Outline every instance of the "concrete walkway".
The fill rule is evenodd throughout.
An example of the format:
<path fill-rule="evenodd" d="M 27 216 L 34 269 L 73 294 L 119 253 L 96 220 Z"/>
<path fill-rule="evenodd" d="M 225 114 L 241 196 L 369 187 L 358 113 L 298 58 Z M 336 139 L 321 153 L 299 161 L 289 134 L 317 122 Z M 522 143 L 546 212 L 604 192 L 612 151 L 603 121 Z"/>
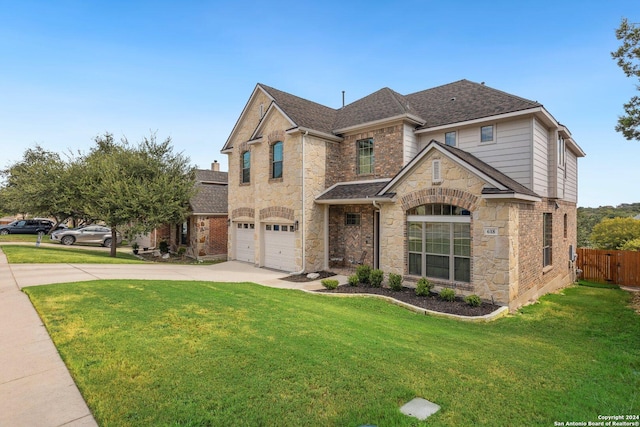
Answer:
<path fill-rule="evenodd" d="M 319 281 L 298 283 L 281 280 L 285 273 L 258 268 L 244 263 L 231 261 L 213 265 L 131 264 L 8 264 L 5 255 L 0 251 L 0 426 L 22 427 L 97 426 L 94 419 L 28 297 L 20 289 L 29 286 L 102 279 L 189 280 L 232 282 L 252 282 L 267 286 L 281 288 L 314 290 L 322 287 Z M 342 283 L 347 279 L 340 277 Z"/>

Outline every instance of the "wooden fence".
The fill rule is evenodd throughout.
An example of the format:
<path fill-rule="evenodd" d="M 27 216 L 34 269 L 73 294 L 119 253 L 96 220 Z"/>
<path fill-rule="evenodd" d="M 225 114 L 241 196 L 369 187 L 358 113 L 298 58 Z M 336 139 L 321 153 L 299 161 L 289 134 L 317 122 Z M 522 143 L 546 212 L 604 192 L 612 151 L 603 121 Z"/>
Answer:
<path fill-rule="evenodd" d="M 583 271 L 580 278 L 597 282 L 616 284 L 626 286 L 640 286 L 640 251 L 627 251 L 605 250 L 580 248 L 576 251 L 578 256 L 576 266 Z"/>

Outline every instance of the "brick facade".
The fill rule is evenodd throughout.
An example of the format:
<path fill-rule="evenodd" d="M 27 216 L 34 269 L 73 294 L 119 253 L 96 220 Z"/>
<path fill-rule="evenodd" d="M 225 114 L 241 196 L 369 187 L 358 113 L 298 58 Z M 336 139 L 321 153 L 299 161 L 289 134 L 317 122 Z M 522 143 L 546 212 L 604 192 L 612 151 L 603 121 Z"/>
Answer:
<path fill-rule="evenodd" d="M 398 124 L 368 131 L 345 135 L 342 143 L 329 145 L 327 158 L 325 163 L 326 177 L 326 188 L 338 182 L 384 178 L 391 178 L 402 168 L 403 164 L 403 127 L 402 122 Z M 372 137 L 374 146 L 374 173 L 358 175 L 356 166 L 358 157 L 358 141 Z"/>
<path fill-rule="evenodd" d="M 372 205 L 337 205 L 330 207 L 329 214 L 329 246 L 330 258 L 343 258 L 346 263 L 359 260 L 361 259 L 363 252 L 367 251 L 363 262 L 371 267 L 374 263 L 374 209 Z M 360 225 L 347 225 L 345 220 L 347 212 L 360 215 Z"/>

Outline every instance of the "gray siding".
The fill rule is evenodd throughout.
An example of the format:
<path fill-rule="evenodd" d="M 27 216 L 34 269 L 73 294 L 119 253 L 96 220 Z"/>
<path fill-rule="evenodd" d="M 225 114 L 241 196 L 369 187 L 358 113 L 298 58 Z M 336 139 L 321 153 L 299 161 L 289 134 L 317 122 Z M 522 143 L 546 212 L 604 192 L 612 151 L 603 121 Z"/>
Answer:
<path fill-rule="evenodd" d="M 549 131 L 541 122 L 534 118 L 533 121 L 533 186 L 532 190 L 543 197 L 548 197 L 549 173 L 549 159 Z"/>
<path fill-rule="evenodd" d="M 471 126 L 463 128 L 447 129 L 457 131 L 457 146 L 482 160 L 528 188 L 532 187 L 532 151 L 531 147 L 532 133 L 532 118 L 523 118 L 514 120 L 495 123 L 485 123 L 494 125 L 496 142 L 490 143 L 480 143 L 480 125 Z M 433 139 L 444 143 L 444 131 L 431 133 L 421 134 L 418 146 L 421 150 Z"/>
<path fill-rule="evenodd" d="M 480 143 L 480 126 L 464 129 L 459 132 L 459 147 L 482 160 L 528 188 L 532 188 L 532 172 L 531 147 L 532 131 L 531 118 L 494 123 L 496 143 Z"/>
<path fill-rule="evenodd" d="M 572 202 L 577 203 L 578 196 L 577 191 L 578 174 L 577 167 L 577 158 L 574 153 L 567 149 L 566 158 L 566 172 L 565 185 L 564 200 Z"/>
<path fill-rule="evenodd" d="M 412 159 L 417 155 L 418 151 L 418 146 L 416 134 L 411 126 L 405 124 L 403 128 L 403 144 L 404 148 L 403 157 L 403 166 L 407 164 Z"/>

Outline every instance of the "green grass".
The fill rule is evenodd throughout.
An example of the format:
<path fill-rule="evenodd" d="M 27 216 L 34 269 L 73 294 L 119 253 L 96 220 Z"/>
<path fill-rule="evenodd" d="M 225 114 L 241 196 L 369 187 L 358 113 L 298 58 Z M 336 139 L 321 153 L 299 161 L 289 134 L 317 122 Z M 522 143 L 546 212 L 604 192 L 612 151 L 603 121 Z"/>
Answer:
<path fill-rule="evenodd" d="M 164 426 L 270 426 L 359 426 L 367 423 L 379 426 L 410 426 L 428 425 L 399 413 L 399 407 L 417 395 L 441 405 L 442 410 L 428 419 L 429 426 L 484 425 L 488 426 L 553 425 L 554 421 L 596 420 L 599 414 L 637 414 L 640 410 L 640 317 L 628 308 L 629 296 L 625 291 L 576 286 L 542 298 L 539 303 L 523 308 L 518 314 L 487 324 L 473 324 L 416 314 L 385 302 L 366 298 L 336 298 L 246 284 L 117 280 L 32 287 L 25 289 L 37 309 L 100 426 Z"/>
<path fill-rule="evenodd" d="M 9 234 L 7 235 L 0 235 L 0 243 L 13 242 L 31 242 L 35 243 L 37 239 L 37 235 L 31 234 Z M 46 234 L 41 241 L 47 242 L 51 239 Z"/>
<path fill-rule="evenodd" d="M 117 264 L 146 263 L 131 254 L 118 251 L 115 258 L 111 257 L 108 250 L 99 250 L 82 248 L 52 247 L 43 247 L 12 245 L 4 244 L 0 248 L 5 254 L 9 263 L 85 263 L 108 264 Z"/>

